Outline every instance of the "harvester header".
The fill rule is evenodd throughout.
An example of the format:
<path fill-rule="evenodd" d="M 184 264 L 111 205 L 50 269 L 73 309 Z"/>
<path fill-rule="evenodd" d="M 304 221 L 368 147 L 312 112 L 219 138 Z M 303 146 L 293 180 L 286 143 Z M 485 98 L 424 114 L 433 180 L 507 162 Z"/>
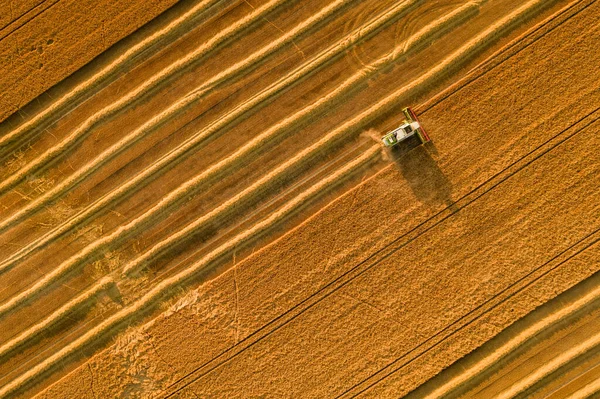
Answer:
<path fill-rule="evenodd" d="M 421 144 L 423 144 L 430 141 L 430 138 L 422 126 L 411 108 L 404 108 L 402 111 L 405 117 L 405 119 L 400 126 L 382 137 L 383 144 L 387 147 L 392 147 L 416 134 Z"/>

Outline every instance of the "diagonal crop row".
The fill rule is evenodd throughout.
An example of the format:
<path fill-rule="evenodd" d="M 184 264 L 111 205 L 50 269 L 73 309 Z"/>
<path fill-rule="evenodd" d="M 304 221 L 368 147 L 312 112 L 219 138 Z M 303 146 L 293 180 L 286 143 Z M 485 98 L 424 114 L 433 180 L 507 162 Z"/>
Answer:
<path fill-rule="evenodd" d="M 165 122 L 183 110 L 184 107 L 201 98 L 213 87 L 215 82 L 221 83 L 235 75 L 245 68 L 252 67 L 252 62 L 259 62 L 261 59 L 308 30 L 313 28 L 317 22 L 324 20 L 346 3 L 348 0 L 338 0 L 336 3 L 324 10 L 316 16 L 310 18 L 299 25 L 291 32 L 268 46 L 256 52 L 248 58 L 249 62 L 239 63 L 224 71 L 186 97 L 155 117 L 108 149 L 86 165 L 80 170 L 52 189 L 0 223 L 0 231 L 4 231 L 18 223 L 39 209 L 67 193 L 80 182 L 110 160 L 140 139 L 150 130 Z M 119 198 L 126 190 L 121 190 L 117 193 L 109 194 L 78 214 L 74 217 L 78 222 L 67 221 L 42 237 L 23 248 L 16 254 L 0 265 L 0 271 L 6 270 L 6 264 L 25 254 L 31 254 L 34 249 L 39 249 L 51 241 L 68 231 L 79 223 L 84 221 L 100 209 Z M 133 184 L 126 186 L 131 188 L 144 181 L 148 182 L 153 175 L 171 163 L 182 161 L 180 157 L 192 148 L 208 138 L 209 134 L 201 132 L 159 160 L 160 165 L 155 165 L 150 168 L 152 172 L 147 171 Z M 285 84 L 292 84 L 294 80 L 290 79 Z M 278 86 L 277 91 L 283 90 Z M 247 111 L 252 107 L 246 107 Z"/>
<path fill-rule="evenodd" d="M 140 41 L 127 50 L 115 60 L 92 76 L 56 100 L 46 108 L 7 134 L 0 138 L 0 149 L 6 150 L 10 144 L 29 136 L 33 132 L 40 129 L 42 125 L 66 110 L 68 106 L 93 91 L 99 89 L 142 54 L 147 52 L 166 40 L 178 38 L 182 32 L 190 29 L 193 21 L 220 2 L 222 0 L 203 0 L 163 28 Z"/>
<path fill-rule="evenodd" d="M 95 113 L 81 124 L 59 143 L 49 149 L 21 168 L 17 172 L 0 182 L 0 194 L 4 193 L 28 177 L 40 170 L 47 164 L 58 157 L 66 155 L 78 143 L 94 128 L 108 119 L 127 109 L 172 77 L 183 72 L 195 63 L 211 54 L 258 23 L 268 14 L 284 4 L 283 0 L 271 0 L 248 15 L 199 46 L 190 53 L 164 68 L 140 85 L 114 102 Z M 175 110 L 182 109 L 193 102 L 194 98 L 188 98 L 178 107 L 172 106 L 161 114 L 162 118 L 156 117 L 106 151 L 106 156 L 101 159 L 106 162 L 125 150 L 147 134 L 149 127 L 155 127 L 167 121 L 169 117 L 175 116 Z M 338 0 L 338 2 L 347 3 L 351 0 Z"/>
<path fill-rule="evenodd" d="M 478 6 L 479 2 L 469 2 L 424 28 L 387 55 L 366 66 L 344 82 L 332 92 L 309 106 L 288 117 L 251 140 L 244 146 L 172 191 L 146 212 L 108 235 L 92 243 L 68 259 L 33 285 L 0 305 L 0 315 L 10 311 L 36 295 L 62 276 L 103 251 L 123 241 L 152 224 L 156 223 L 170 214 L 169 210 L 175 208 L 200 188 L 238 165 L 264 148 L 283 133 L 290 130 L 319 111 L 329 109 L 334 101 L 344 100 L 350 91 L 383 68 L 392 63 L 433 36 L 460 22 Z M 337 141 L 357 132 L 356 128 L 346 128 L 345 124 L 343 129 L 337 129 L 300 153 L 309 156 L 323 151 Z M 185 239 L 184 235 L 173 238 L 173 242 Z M 294 157 L 285 164 L 290 165 L 299 157 Z M 171 240 L 162 245 L 172 245 Z"/>
<path fill-rule="evenodd" d="M 191 30 L 199 17 L 217 5 L 222 0 L 203 0 L 188 11 L 166 26 L 133 46 L 127 50 L 115 60 L 88 79 L 77 86 L 55 101 L 39 113 L 0 139 L 0 148 L 6 148 L 13 142 L 19 140 L 23 136 L 27 136 L 33 131 L 39 130 L 43 124 L 64 111 L 72 103 L 83 97 L 90 96 L 89 92 L 97 89 L 120 73 L 123 69 L 136 60 L 136 58 L 168 40 L 180 38 L 182 33 Z M 210 51 L 215 51 L 222 47 L 225 43 L 242 35 L 256 23 L 259 23 L 264 15 L 260 15 L 250 21 L 241 21 L 235 26 L 238 30 L 228 29 L 228 35 L 219 35 L 197 48 L 198 51 L 204 46 Z M 263 9 L 265 13 L 273 11 L 275 8 Z"/>
<path fill-rule="evenodd" d="M 0 392 L 3 396 L 15 391 L 23 384 L 34 379 L 37 374 L 47 370 L 59 362 L 62 356 L 66 356 L 78 349 L 70 345 L 57 354 L 35 368 L 35 370 L 31 370 L 14 381 L 9 385 L 5 386 Z M 452 63 L 447 60 L 443 63 L 443 67 L 434 69 L 433 74 L 427 73 L 423 78 L 419 80 L 419 84 L 425 84 L 428 80 L 438 76 L 446 70 L 451 67 L 453 63 L 458 63 L 463 62 L 459 59 L 455 59 Z M 457 54 L 462 57 L 465 57 L 482 46 L 482 41 L 478 42 L 469 42 L 468 47 L 461 49 L 463 53 Z M 76 341 L 79 344 L 84 345 L 90 338 L 88 333 Z M 97 332 L 108 331 L 111 326 L 104 324 L 98 327 Z M 404 88 L 410 91 L 416 87 L 412 86 Z M 118 319 L 111 319 L 112 322 L 117 323 Z M 137 303 L 140 307 L 144 305 Z M 380 111 L 379 106 L 376 110 Z"/>
<path fill-rule="evenodd" d="M 271 0 L 245 17 L 240 21 L 226 29 L 198 47 L 189 54 L 166 67 L 139 86 L 88 118 L 58 144 L 52 147 L 21 168 L 17 172 L 0 182 L 0 194 L 5 193 L 28 177 L 42 169 L 45 165 L 61 156 L 68 154 L 92 129 L 108 119 L 129 108 L 132 104 L 159 87 L 163 83 L 175 75 L 184 71 L 196 62 L 212 53 L 259 22 L 263 21 L 264 16 L 284 4 L 283 0 Z M 178 107 L 172 106 L 158 116 L 152 119 L 144 125 L 105 151 L 106 156 L 100 159 L 105 163 L 124 151 L 147 134 L 151 127 L 157 127 L 176 115 L 175 111 L 184 109 L 194 101 L 193 97 L 187 97 Z M 100 163 L 84 170 L 80 175 L 85 175 L 88 170 L 95 170 L 104 163 Z M 338 0 L 346 3 L 350 0 Z"/>
<path fill-rule="evenodd" d="M 582 388 L 571 394 L 570 399 L 585 399 L 590 398 L 597 397 L 600 390 L 600 379 L 597 379 L 590 382 Z"/>
<path fill-rule="evenodd" d="M 79 295 L 55 311 L 45 318 L 17 336 L 0 346 L 0 359 L 4 358 L 34 339 L 42 332 L 55 325 L 94 298 L 101 292 L 107 289 L 114 284 L 112 277 L 105 277 L 98 281 L 89 289 Z"/>
<path fill-rule="evenodd" d="M 381 153 L 380 145 L 374 145 L 356 159 L 348 163 L 289 201 L 265 219 L 225 243 L 182 272 L 158 284 L 139 301 L 121 310 L 104 320 L 98 325 L 85 333 L 66 346 L 0 389 L 0 397 L 5 397 L 18 390 L 27 383 L 41 375 L 70 355 L 76 352 L 83 346 L 114 330 L 115 325 L 121 325 L 125 319 L 133 317 L 142 310 L 168 291 L 173 285 L 182 283 L 198 272 L 250 240 L 264 233 L 280 222 L 294 213 L 313 198 L 325 192 Z M 97 283 L 90 291 L 96 290 Z"/>
<path fill-rule="evenodd" d="M 597 243 L 598 229 L 591 234 L 554 257 L 549 261 L 537 266 L 533 271 L 520 278 L 473 309 L 443 327 L 420 343 L 404 352 L 385 366 L 347 390 L 337 397 L 354 397 L 368 390 L 395 373 L 402 370 L 409 365 L 460 332 L 473 327 L 478 320 L 487 315 L 501 304 L 505 304 L 532 284 L 537 282 L 551 271 L 564 264 L 566 255 L 568 260 L 590 246 L 589 241 L 594 235 Z M 543 156 L 579 134 L 586 134 L 589 127 L 599 119 L 590 120 L 588 114 L 577 122 L 558 133 L 553 137 L 501 171 L 456 201 L 456 211 L 465 208 L 523 170 Z M 411 237 L 407 242 L 411 241 L 424 234 L 445 221 L 455 213 L 446 208 L 427 221 L 429 226 L 419 225 L 420 230 L 416 236 Z"/>
<path fill-rule="evenodd" d="M 0 272 L 8 270 L 24 259 L 87 220 L 100 211 L 122 199 L 152 180 L 159 174 L 181 161 L 192 149 L 217 132 L 235 121 L 242 115 L 252 110 L 290 86 L 316 70 L 349 47 L 360 41 L 406 11 L 415 1 L 399 4 L 372 20 L 363 27 L 357 29 L 340 41 L 296 69 L 238 107 L 165 155 L 156 162 L 122 186 L 99 199 L 87 208 L 39 238 L 24 247 L 0 263 Z M 0 232 L 6 229 L 22 220 L 37 209 L 48 202 L 41 197 L 23 209 L 0 223 Z M 75 179 L 75 175 L 54 188 L 63 192 L 75 186 L 80 179 Z M 221 174 L 227 171 L 221 168 Z"/>
<path fill-rule="evenodd" d="M 354 0 L 338 0 L 316 14 L 304 21 L 280 38 L 252 54 L 247 58 L 224 71 L 187 95 L 154 117 L 113 145 L 62 182 L 12 215 L 0 222 L 0 232 L 4 231 L 46 205 L 64 195 L 84 179 L 143 138 L 152 131 L 175 117 L 202 98 L 217 86 L 248 69 L 292 41 L 300 35 L 304 34 L 316 27 Z M 125 106 L 128 102 L 123 99 L 94 115 L 85 123 L 78 130 L 84 127 L 90 121 L 101 117 L 107 108 L 113 108 L 119 104 Z M 188 149 L 207 139 L 206 134 L 194 137 L 183 144 Z M 29 176 L 27 166 L 12 177 L 20 181 Z M 3 183 L 8 186 L 12 185 L 8 179 Z M 58 151 L 58 147 L 52 148 L 53 153 Z M 184 58 L 194 58 L 193 54 Z M 173 65 L 166 69 L 176 69 Z M 273 4 L 282 0 L 273 0 Z"/>
<path fill-rule="evenodd" d="M 515 351 L 519 348 L 523 347 L 534 338 L 544 331 L 553 327 L 566 320 L 574 318 L 576 314 L 583 314 L 589 306 L 600 300 L 600 286 L 596 286 L 580 298 L 560 308 L 522 330 L 517 331 L 515 335 L 505 343 L 469 367 L 464 369 L 450 380 L 440 386 L 425 396 L 428 399 L 446 397 L 470 380 L 483 373 Z"/>
<path fill-rule="evenodd" d="M 173 287 L 183 283 L 200 271 L 204 269 L 211 260 L 219 258 L 225 248 L 234 248 L 240 245 L 240 237 L 247 240 L 252 235 L 265 229 L 265 221 L 224 244 L 193 265 L 172 277 L 161 282 L 155 286 L 139 300 L 107 319 L 72 343 L 5 386 L 0 391 L 0 397 L 7 395 L 19 389 L 25 384 L 58 364 L 61 360 L 94 341 L 98 336 L 114 331 L 115 326 L 121 325 L 125 320 L 135 317 L 136 313 L 146 308 L 159 299 Z M 406 92 L 414 90 L 420 85 L 428 85 L 432 79 L 440 78 L 452 64 L 464 62 L 464 58 L 474 51 L 480 48 L 482 40 L 479 36 L 475 41 L 470 42 L 452 55 L 452 59 L 447 59 L 441 64 L 425 74 L 418 80 L 397 90 L 391 95 L 372 107 L 333 131 L 311 147 L 321 149 L 326 142 L 335 143 L 351 131 L 355 133 L 378 115 L 392 108 L 405 96 Z M 271 215 L 267 221 L 272 219 L 281 213 L 279 212 Z M 297 156 L 306 156 L 305 152 Z"/>
<path fill-rule="evenodd" d="M 538 381 L 554 373 L 559 371 L 570 363 L 576 361 L 576 359 L 583 356 L 587 353 L 597 349 L 600 345 L 600 332 L 590 334 L 584 341 L 568 349 L 544 364 L 539 368 L 513 384 L 505 390 L 499 393 L 497 399 L 505 399 L 514 398 L 524 394 L 526 395 L 527 389 L 534 385 Z"/>

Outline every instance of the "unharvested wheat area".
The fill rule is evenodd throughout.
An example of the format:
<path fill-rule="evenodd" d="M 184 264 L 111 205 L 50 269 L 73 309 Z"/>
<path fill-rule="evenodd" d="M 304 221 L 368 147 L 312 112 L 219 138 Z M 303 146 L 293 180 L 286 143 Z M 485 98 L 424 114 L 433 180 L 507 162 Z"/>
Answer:
<path fill-rule="evenodd" d="M 243 0 L 176 0 L 130 1 L 20 0 L 0 4 L 0 353 L 0 398 L 208 398 L 285 397 L 534 398 L 593 397 L 600 392 L 600 281 L 598 276 L 600 224 L 600 4 L 594 0 Z M 388 148 L 380 138 L 403 124 L 409 106 L 419 129 Z"/>

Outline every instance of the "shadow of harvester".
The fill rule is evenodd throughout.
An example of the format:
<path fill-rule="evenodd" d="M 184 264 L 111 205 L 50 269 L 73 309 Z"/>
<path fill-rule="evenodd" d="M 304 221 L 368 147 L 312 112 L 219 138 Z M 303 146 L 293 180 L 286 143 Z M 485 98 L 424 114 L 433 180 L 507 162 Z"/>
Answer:
<path fill-rule="evenodd" d="M 454 202 L 451 197 L 452 191 L 452 185 L 430 154 L 430 150 L 435 152 L 435 148 L 432 142 L 420 146 L 417 137 L 412 137 L 399 145 L 388 150 L 390 157 L 395 163 L 418 200 L 428 206 L 436 206 L 443 205 L 448 206 L 453 213 L 458 210 Z"/>

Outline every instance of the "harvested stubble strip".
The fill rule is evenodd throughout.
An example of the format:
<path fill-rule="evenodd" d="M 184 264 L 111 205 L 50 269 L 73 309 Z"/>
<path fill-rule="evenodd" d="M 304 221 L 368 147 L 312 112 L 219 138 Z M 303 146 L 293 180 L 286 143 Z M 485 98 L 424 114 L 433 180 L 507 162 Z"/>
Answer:
<path fill-rule="evenodd" d="M 522 331 L 503 345 L 478 362 L 461 372 L 461 373 L 426 396 L 427 399 L 431 399 L 444 397 L 463 384 L 479 374 L 480 374 L 498 362 L 503 358 L 521 347 L 544 330 L 549 328 L 555 325 L 577 313 L 594 302 L 600 300 L 600 287 L 597 287 L 584 296 L 554 312 Z M 596 345 L 600 342 L 596 336 Z"/>
<path fill-rule="evenodd" d="M 488 43 L 496 39 L 510 28 L 519 23 L 544 5 L 544 0 L 530 0 L 483 31 L 426 73 L 409 84 L 397 90 L 392 94 L 343 125 L 326 137 L 330 140 L 341 135 L 347 131 L 359 129 L 380 114 L 393 108 L 405 97 L 406 93 L 414 90 L 421 86 L 425 86 L 444 76 L 450 70 L 460 65 L 483 48 Z M 37 376 L 55 366 L 63 359 L 76 351 L 81 347 L 92 342 L 95 337 L 108 332 L 128 318 L 133 317 L 136 313 L 152 304 L 173 287 L 186 281 L 205 267 L 203 259 L 178 274 L 161 282 L 133 304 L 108 318 L 99 325 L 53 355 L 0 389 L 0 397 L 4 397 L 18 390 Z M 215 251 L 222 251 L 226 245 L 232 248 L 239 244 L 238 238 L 226 243 Z M 213 259 L 217 254 L 209 255 L 204 259 Z M 245 234 L 255 230 L 248 230 Z"/>
<path fill-rule="evenodd" d="M 266 15 L 284 4 L 284 0 L 273 0 L 256 9 L 237 23 L 222 31 L 187 55 L 179 59 L 163 69 L 119 99 L 97 112 L 87 119 L 59 143 L 43 153 L 0 183 L 0 194 L 4 193 L 45 166 L 48 162 L 68 153 L 92 129 L 109 118 L 126 109 L 133 103 L 149 93 L 171 77 L 181 72 L 200 59 L 209 55 L 220 48 L 231 39 L 243 33 L 255 24 L 261 22 Z M 175 116 L 174 110 L 183 109 L 194 101 L 193 97 L 187 97 L 176 106 L 171 106 L 158 117 L 153 118 L 146 124 L 111 147 L 104 153 L 105 157 L 97 157 L 95 161 L 101 159 L 102 163 L 89 165 L 90 171 L 85 170 L 78 174 L 85 176 L 119 154 L 124 151 L 147 134 L 150 127 L 155 127 Z M 338 0 L 338 2 L 346 3 L 352 0 Z"/>
<path fill-rule="evenodd" d="M 43 320 L 39 322 L 1 346 L 0 347 L 0 359 L 8 355 L 17 348 L 21 347 L 34 338 L 41 332 L 61 321 L 66 316 L 72 313 L 84 305 L 97 296 L 100 292 L 105 290 L 114 283 L 112 277 L 104 277 L 98 281 L 91 287 L 74 299 L 70 301 L 55 311 Z"/>
<path fill-rule="evenodd" d="M 381 149 L 379 145 L 373 145 L 359 157 L 339 169 L 296 197 L 289 201 L 267 218 L 222 245 L 180 273 L 158 284 L 140 300 L 104 320 L 100 324 L 84 334 L 45 360 L 0 389 L 0 397 L 6 397 L 38 376 L 46 372 L 66 357 L 74 353 L 82 346 L 93 342 L 99 337 L 111 331 L 126 319 L 135 316 L 139 312 L 156 301 L 156 299 L 167 293 L 173 285 L 180 284 L 225 255 L 252 239 L 263 234 L 284 219 L 298 210 L 308 201 L 321 193 L 325 192 L 331 187 L 380 154 Z"/>
<path fill-rule="evenodd" d="M 595 397 L 600 391 L 600 379 L 596 379 L 570 395 L 568 399 L 583 399 Z"/>
<path fill-rule="evenodd" d="M 498 399 L 507 399 L 516 397 L 525 392 L 530 387 L 542 379 L 557 371 L 564 366 L 597 347 L 600 346 L 600 332 L 592 335 L 580 344 L 562 353 L 545 364 L 534 372 L 529 374 L 524 378 L 515 383 L 495 397 Z"/>
<path fill-rule="evenodd" d="M 259 197 L 270 190 L 273 185 L 284 179 L 291 174 L 293 174 L 296 169 L 310 161 L 316 154 L 321 153 L 335 142 L 331 142 L 324 143 L 318 143 L 319 145 L 306 148 L 296 156 L 280 165 L 271 172 L 260 179 L 239 193 L 186 226 L 182 229 L 156 244 L 142 255 L 126 264 L 123 269 L 123 276 L 125 277 L 133 273 L 138 271 L 153 259 L 164 253 L 171 248 L 184 241 L 211 223 L 214 223 L 227 218 L 231 212 L 236 210 L 246 202 Z M 373 151 L 371 147 L 368 152 Z"/>
<path fill-rule="evenodd" d="M 33 285 L 0 305 L 0 315 L 10 311 L 39 293 L 47 286 L 94 255 L 124 240 L 153 223 L 157 223 L 169 214 L 168 210 L 176 206 L 206 184 L 230 170 L 259 151 L 283 133 L 292 129 L 300 123 L 320 110 L 330 108 L 334 100 L 343 101 L 347 93 L 383 68 L 401 57 L 448 26 L 462 21 L 464 16 L 470 13 L 480 3 L 470 2 L 458 8 L 433 24 L 427 26 L 403 43 L 396 47 L 396 50 L 366 66 L 343 83 L 335 90 L 308 107 L 285 119 L 250 141 L 231 155 L 217 163 L 177 188 L 143 214 L 106 236 L 92 243 L 68 259 Z M 357 132 L 357 128 L 345 128 L 341 130 L 337 129 L 320 140 L 317 147 L 312 146 L 302 152 L 303 155 L 307 150 L 324 151 L 335 141 Z M 235 112 L 230 115 L 237 117 Z"/>
<path fill-rule="evenodd" d="M 152 131 L 178 115 L 218 86 L 223 83 L 258 64 L 262 60 L 293 41 L 297 37 L 308 32 L 316 27 L 349 4 L 352 0 L 338 0 L 301 23 L 278 39 L 257 51 L 247 58 L 222 72 L 169 107 L 120 140 L 84 166 L 41 196 L 26 205 L 22 209 L 0 222 L 0 232 L 4 231 L 53 201 L 64 195 L 84 179 L 125 151 Z M 160 165 L 166 164 L 180 157 L 192 148 L 208 138 L 216 130 L 208 132 L 201 132 L 189 139 L 177 148 L 159 160 Z M 98 112 L 76 130 L 71 136 L 76 136 L 103 118 L 107 109 L 114 109 L 118 106 L 126 106 L 131 99 L 130 93 L 116 103 Z M 27 166 L 10 179 L 22 180 L 27 177 L 30 173 Z M 263 100 L 246 107 L 243 112 L 247 112 Z M 227 123 L 223 122 L 218 126 L 223 126 L 235 119 L 226 116 Z M 284 89 L 280 87 L 269 93 L 268 97 Z M 7 187 L 15 185 L 7 180 L 1 187 Z M 162 71 L 181 69 L 180 67 L 175 68 L 174 64 Z M 194 53 L 185 57 L 185 59 L 198 58 Z M 60 145 L 50 150 L 54 153 L 59 152 Z M 158 168 L 153 166 L 147 170 L 160 170 L 162 166 Z M 274 4 L 282 0 L 275 0 L 268 4 Z M 257 10 L 255 14 L 259 12 L 264 13 L 263 8 Z M 292 84 L 295 80 L 291 79 L 287 84 Z M 42 155 L 39 159 L 48 157 Z"/>
<path fill-rule="evenodd" d="M 165 40 L 179 37 L 180 32 L 189 27 L 190 23 L 207 10 L 211 8 L 222 0 L 203 0 L 160 30 L 145 38 L 128 49 L 116 59 L 85 81 L 77 86 L 31 118 L 6 135 L 0 138 L 0 148 L 4 147 L 39 127 L 39 125 L 61 112 L 69 105 L 89 91 L 101 88 L 103 84 L 117 74 L 137 57 Z"/>
<path fill-rule="evenodd" d="M 293 30 L 268 46 L 256 52 L 243 63 L 239 63 L 229 68 L 151 120 L 100 155 L 82 169 L 43 195 L 0 223 L 0 231 L 6 230 L 65 193 L 115 156 L 117 152 L 121 152 L 134 141 L 146 134 L 148 130 L 155 127 L 182 110 L 186 106 L 202 97 L 217 84 L 221 83 L 238 74 L 242 69 L 250 67 L 299 35 L 305 33 L 321 21 L 329 17 L 333 12 L 337 12 L 348 0 L 343 0 L 334 4 L 317 15 L 310 18 L 299 25 Z M 63 234 L 75 227 L 106 206 L 135 189 L 139 189 L 143 183 L 149 181 L 153 175 L 159 172 L 172 162 L 180 162 L 186 152 L 206 139 L 217 130 L 234 120 L 230 117 L 211 130 L 203 131 L 185 142 L 180 146 L 164 156 L 156 163 L 137 176 L 125 186 L 106 195 L 67 221 L 21 249 L 0 264 L 0 272 L 10 268 L 17 262 L 32 254 Z M 257 106 L 260 102 L 255 102 L 246 106 L 237 116 L 244 112 L 248 112 L 252 107 Z M 284 89 L 279 86 L 267 93 L 271 95 Z M 292 84 L 299 75 L 294 74 L 292 79 L 288 79 L 285 84 Z"/>
<path fill-rule="evenodd" d="M 22 248 L 0 263 L 0 271 L 4 271 L 13 267 L 19 262 L 41 249 L 46 245 L 85 221 L 104 208 L 140 188 L 163 170 L 182 160 L 189 151 L 206 139 L 236 120 L 242 115 L 251 110 L 317 69 L 328 61 L 400 15 L 412 5 L 415 1 L 397 5 L 372 20 L 363 27 L 359 28 L 343 39 L 289 74 L 276 82 L 200 132 L 164 156 L 155 163 L 122 186 L 101 198 L 84 210 L 54 229 Z M 23 219 L 30 213 L 46 202 L 40 202 L 41 198 L 33 202 L 26 208 L 0 223 L 0 231 L 8 228 Z M 243 151 L 240 153 L 249 154 L 268 141 L 265 137 L 275 138 L 274 133 L 269 133 L 261 135 L 243 148 L 253 148 L 249 151 Z M 226 163 L 221 162 L 219 169 L 212 168 L 204 178 L 215 178 L 229 170 Z M 57 187 L 64 191 L 78 183 L 71 177 L 67 182 L 63 182 Z M 373 71 L 364 68 L 356 77 L 368 78 Z M 428 28 L 429 37 L 435 33 L 435 28 L 444 24 L 435 24 Z M 342 93 L 337 91 L 336 95 L 339 101 L 343 100 Z M 397 57 L 384 59 L 384 62 L 393 62 Z M 473 8 L 472 4 L 464 7 L 465 12 Z M 410 51 L 412 47 L 408 46 L 404 51 Z M 308 110 L 312 112 L 315 108 L 309 106 Z M 306 117 L 311 113 L 306 113 L 301 117 Z M 276 134 L 283 134 L 281 130 Z"/>

